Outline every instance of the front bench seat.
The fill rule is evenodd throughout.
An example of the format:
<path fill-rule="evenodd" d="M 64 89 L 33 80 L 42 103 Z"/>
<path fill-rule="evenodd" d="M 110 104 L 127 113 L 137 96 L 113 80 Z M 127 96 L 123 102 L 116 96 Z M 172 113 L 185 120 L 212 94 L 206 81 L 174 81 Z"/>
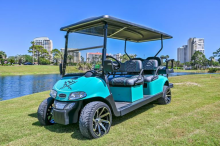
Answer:
<path fill-rule="evenodd" d="M 119 72 L 128 72 L 128 73 L 130 72 L 135 73 L 140 75 L 133 75 L 121 76 L 110 79 L 109 80 L 109 84 L 113 86 L 133 86 L 143 84 L 144 80 L 142 74 L 139 73 L 142 72 L 142 62 L 139 60 L 128 60 L 130 61 L 126 61 L 119 70 L 121 71 Z"/>
<path fill-rule="evenodd" d="M 138 79 L 138 76 L 140 75 L 135 75 L 131 76 L 133 75 L 129 75 L 127 76 L 123 76 L 112 78 L 109 83 L 111 84 L 109 85 L 116 86 L 131 86 L 143 84 L 144 80 L 142 76 L 141 79 Z"/>

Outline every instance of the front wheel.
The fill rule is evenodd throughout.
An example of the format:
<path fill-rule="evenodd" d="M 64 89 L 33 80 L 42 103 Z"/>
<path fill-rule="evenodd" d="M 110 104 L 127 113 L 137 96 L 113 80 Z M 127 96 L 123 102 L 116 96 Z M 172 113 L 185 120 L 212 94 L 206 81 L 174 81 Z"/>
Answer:
<path fill-rule="evenodd" d="M 164 86 L 163 89 L 163 96 L 158 99 L 158 104 L 164 104 L 162 105 L 169 104 L 171 101 L 171 90 L 168 86 Z"/>
<path fill-rule="evenodd" d="M 48 97 L 50 98 L 45 99 L 40 105 L 37 112 L 39 122 L 41 123 L 39 124 L 46 126 L 46 125 L 50 125 L 54 124 L 53 113 L 53 107 L 54 109 L 53 103 L 54 105 L 54 99 L 52 97 Z"/>
<path fill-rule="evenodd" d="M 92 102 L 87 104 L 83 109 L 80 115 L 79 124 L 80 130 L 83 136 L 84 136 L 90 139 L 97 138 L 98 138 L 108 133 L 110 129 L 112 121 L 112 116 L 111 111 L 107 104 L 100 102 L 96 101 L 98 102 Z"/>

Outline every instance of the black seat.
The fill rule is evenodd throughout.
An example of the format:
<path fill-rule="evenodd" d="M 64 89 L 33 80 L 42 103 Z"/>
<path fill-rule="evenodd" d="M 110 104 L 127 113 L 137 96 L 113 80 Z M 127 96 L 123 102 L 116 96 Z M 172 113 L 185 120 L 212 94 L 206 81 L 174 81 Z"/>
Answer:
<path fill-rule="evenodd" d="M 144 80 L 142 74 L 141 75 L 142 69 L 142 62 L 139 60 L 129 60 L 124 63 L 123 62 L 119 71 L 122 72 L 124 72 L 133 73 L 134 75 L 121 76 L 113 78 L 110 78 L 109 80 L 109 84 L 113 86 L 133 86 L 143 84 Z"/>
<path fill-rule="evenodd" d="M 158 76 L 150 75 L 144 75 L 144 82 L 150 82 L 155 80 L 158 79 Z"/>
<path fill-rule="evenodd" d="M 111 84 L 109 85 L 115 86 L 113 85 L 118 86 L 131 86 L 143 84 L 143 78 L 142 76 L 139 80 L 138 77 L 140 75 L 135 75 L 131 76 L 133 75 L 129 75 L 127 76 L 121 76 L 110 79 L 109 83 Z"/>
<path fill-rule="evenodd" d="M 156 59 L 152 58 L 154 57 L 150 57 L 148 58 L 142 62 L 143 64 L 144 74 L 145 72 L 144 78 L 144 82 L 150 82 L 155 80 L 158 79 L 158 75 L 155 75 L 155 73 L 158 67 L 161 63 L 161 62 Z"/>

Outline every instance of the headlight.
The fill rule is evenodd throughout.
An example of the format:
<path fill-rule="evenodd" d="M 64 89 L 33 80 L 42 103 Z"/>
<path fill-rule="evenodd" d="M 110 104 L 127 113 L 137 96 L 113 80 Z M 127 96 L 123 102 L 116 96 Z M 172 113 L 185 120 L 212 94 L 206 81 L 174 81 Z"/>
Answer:
<path fill-rule="evenodd" d="M 69 95 L 69 100 L 73 100 L 85 97 L 87 96 L 85 92 L 74 92 Z"/>
<path fill-rule="evenodd" d="M 52 89 L 50 92 L 50 96 L 54 98 L 56 98 L 57 92 L 57 91 Z"/>

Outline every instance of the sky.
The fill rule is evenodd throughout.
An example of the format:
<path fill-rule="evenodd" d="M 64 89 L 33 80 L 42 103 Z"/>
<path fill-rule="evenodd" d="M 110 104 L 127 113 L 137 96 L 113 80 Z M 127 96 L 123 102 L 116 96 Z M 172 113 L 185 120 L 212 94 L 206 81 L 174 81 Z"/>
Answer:
<path fill-rule="evenodd" d="M 49 37 L 53 42 L 53 48 L 64 48 L 65 39 L 64 38 L 65 32 L 60 31 L 61 27 L 71 24 L 90 17 L 105 15 L 109 15 L 158 30 L 164 32 L 173 36 L 173 38 L 168 40 L 164 40 L 164 48 L 159 55 L 168 55 L 172 58 L 177 59 L 177 48 L 187 44 L 187 41 L 190 37 L 205 38 L 205 54 L 208 59 L 211 56 L 213 52 L 220 48 L 220 7 L 220 0 L 156 0 L 92 0 L 81 0 L 81 1 L 65 0 L 0 0 L 0 51 L 6 52 L 7 56 L 13 56 L 19 54 L 28 54 L 28 49 L 31 45 L 30 43 L 34 38 L 44 36 Z M 129 54 L 136 53 L 139 57 L 152 56 L 160 49 L 160 41 L 154 41 L 141 44 L 133 43 L 128 43 L 127 48 Z M 123 48 L 124 42 L 120 41 L 110 40 L 107 45 L 108 53 L 123 53 Z"/>

